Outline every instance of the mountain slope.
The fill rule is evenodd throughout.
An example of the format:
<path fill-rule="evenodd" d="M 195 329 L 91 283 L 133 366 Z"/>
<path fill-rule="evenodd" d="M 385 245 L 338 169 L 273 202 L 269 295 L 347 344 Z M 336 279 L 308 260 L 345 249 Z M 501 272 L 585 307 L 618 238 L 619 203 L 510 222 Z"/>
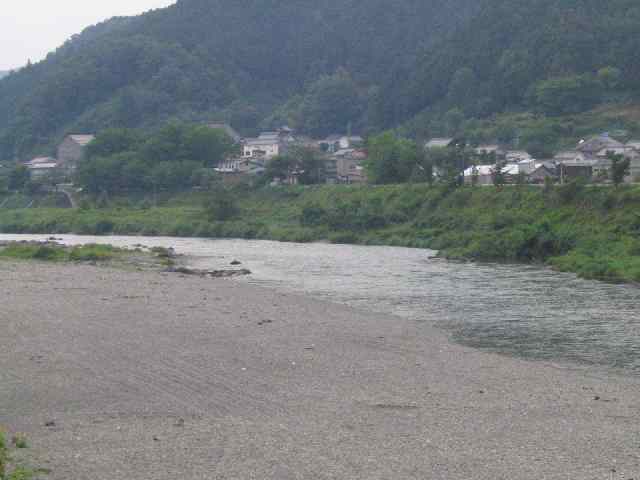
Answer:
<path fill-rule="evenodd" d="M 498 112 L 527 110 L 553 116 L 584 112 L 604 102 L 633 103 L 640 92 L 640 8 L 635 0 L 318 0 L 180 0 L 175 6 L 130 18 L 117 18 L 86 30 L 40 63 L 24 68 L 0 81 L 0 158 L 26 155 L 43 150 L 68 130 L 95 130 L 109 126 L 152 127 L 173 118 L 198 121 L 225 119 L 247 134 L 272 122 L 288 121 L 307 133 L 322 134 L 330 130 L 344 130 L 348 124 L 361 131 L 394 127 L 413 118 L 425 134 L 456 129 L 442 126 L 442 119 L 486 118 Z"/>
<path fill-rule="evenodd" d="M 117 18 L 86 30 L 40 63 L 24 69 L 0 83 L 0 156 L 23 155 L 70 129 L 90 130 L 112 125 L 137 126 L 153 125 L 175 116 L 186 119 L 224 118 L 240 129 L 252 128 L 278 105 L 324 74 L 331 74 L 341 67 L 347 70 L 363 90 L 384 80 L 402 64 L 412 64 L 418 47 L 429 44 L 469 18 L 474 0 L 394 0 L 319 0 L 314 2 L 274 0 L 181 0 L 174 6 L 132 18 Z"/>

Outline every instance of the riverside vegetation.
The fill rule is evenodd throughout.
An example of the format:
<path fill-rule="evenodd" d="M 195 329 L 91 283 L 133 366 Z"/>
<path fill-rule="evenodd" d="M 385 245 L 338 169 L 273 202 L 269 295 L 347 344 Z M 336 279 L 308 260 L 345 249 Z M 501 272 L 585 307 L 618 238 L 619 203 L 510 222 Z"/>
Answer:
<path fill-rule="evenodd" d="M 151 206 L 148 199 L 128 197 L 110 199 L 108 205 L 97 206 L 85 200 L 82 209 L 29 209 L 0 211 L 0 231 L 7 233 L 49 233 L 160 235 L 190 237 L 239 238 L 302 242 L 325 241 L 371 245 L 403 246 L 436 249 L 446 258 L 479 261 L 499 261 L 547 264 L 561 271 L 574 272 L 584 278 L 620 282 L 640 282 L 640 188 L 634 186 L 594 187 L 574 182 L 563 186 L 536 187 L 520 185 L 491 188 L 419 184 L 389 185 L 361 188 L 344 186 L 290 187 L 251 189 L 244 187 L 176 195 L 158 200 L 158 206 Z M 227 206 L 222 212 L 220 203 Z"/>
<path fill-rule="evenodd" d="M 4 432 L 0 429 L 0 480 L 28 480 L 33 479 L 36 473 L 46 473 L 42 470 L 34 471 L 23 466 L 15 464 L 11 447 Z M 25 449 L 29 447 L 23 435 L 16 435 L 13 438 L 11 443 L 15 449 Z"/>
<path fill-rule="evenodd" d="M 164 269 L 173 267 L 175 257 L 172 251 L 164 248 L 154 248 L 150 250 L 140 248 L 133 250 L 122 249 L 107 245 L 101 245 L 93 244 L 77 246 L 66 246 L 48 240 L 48 242 L 7 242 L 0 245 L 0 259 L 19 260 L 33 260 L 47 262 L 63 262 L 86 263 L 113 266 L 111 267 L 146 269 Z"/>

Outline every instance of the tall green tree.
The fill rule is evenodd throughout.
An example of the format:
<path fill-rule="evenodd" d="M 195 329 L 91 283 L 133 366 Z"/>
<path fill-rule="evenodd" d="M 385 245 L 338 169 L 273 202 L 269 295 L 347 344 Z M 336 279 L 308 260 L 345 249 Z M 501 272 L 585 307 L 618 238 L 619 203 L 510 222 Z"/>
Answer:
<path fill-rule="evenodd" d="M 409 140 L 396 137 L 393 133 L 387 132 L 380 135 L 369 138 L 367 146 L 369 155 L 365 165 L 369 181 L 376 184 L 385 184 L 402 183 L 408 181 L 411 177 L 418 165 L 421 165 L 422 158 L 418 156 L 416 144 Z"/>
<path fill-rule="evenodd" d="M 8 189 L 11 191 L 20 191 L 24 189 L 29 183 L 31 179 L 31 175 L 29 170 L 26 166 L 22 165 L 17 165 L 9 172 L 8 179 Z"/>
<path fill-rule="evenodd" d="M 621 154 L 616 154 L 612 152 L 607 153 L 607 158 L 611 161 L 610 176 L 611 179 L 616 188 L 623 183 L 626 177 L 630 175 L 630 159 Z"/>

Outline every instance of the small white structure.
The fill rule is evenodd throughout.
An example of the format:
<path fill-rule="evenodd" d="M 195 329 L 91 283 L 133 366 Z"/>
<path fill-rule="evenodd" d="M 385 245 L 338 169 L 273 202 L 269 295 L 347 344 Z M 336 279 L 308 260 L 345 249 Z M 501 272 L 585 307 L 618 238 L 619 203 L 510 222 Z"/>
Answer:
<path fill-rule="evenodd" d="M 506 152 L 505 153 L 505 160 L 509 163 L 520 163 L 520 162 L 532 160 L 531 156 L 528 152 L 524 151 L 516 150 L 511 150 Z"/>
<path fill-rule="evenodd" d="M 37 179 L 49 176 L 56 172 L 59 166 L 55 158 L 49 157 L 37 157 L 28 162 L 25 163 L 25 165 L 30 172 L 33 178 Z"/>
<path fill-rule="evenodd" d="M 441 148 L 445 148 L 450 147 L 454 140 L 453 138 L 433 138 L 425 143 L 425 149 Z"/>
<path fill-rule="evenodd" d="M 225 174 L 258 175 L 264 173 L 266 158 L 235 158 L 226 160 L 213 169 L 218 173 Z"/>
<path fill-rule="evenodd" d="M 270 159 L 284 153 L 284 143 L 281 134 L 278 132 L 262 132 L 258 138 L 250 138 L 245 140 L 243 147 L 243 157 L 250 158 L 263 157 L 267 159 Z"/>
<path fill-rule="evenodd" d="M 361 145 L 364 143 L 363 137 L 351 135 L 341 135 L 335 134 L 329 136 L 326 138 L 317 142 L 318 146 L 323 150 L 329 153 L 334 153 L 340 150 L 351 149 Z"/>
<path fill-rule="evenodd" d="M 494 155 L 497 157 L 504 157 L 505 152 L 499 145 L 495 144 L 482 144 L 475 148 L 474 150 L 477 155 Z"/>
<path fill-rule="evenodd" d="M 465 184 L 489 185 L 493 184 L 493 172 L 495 168 L 495 165 L 479 165 L 470 167 L 463 172 Z"/>

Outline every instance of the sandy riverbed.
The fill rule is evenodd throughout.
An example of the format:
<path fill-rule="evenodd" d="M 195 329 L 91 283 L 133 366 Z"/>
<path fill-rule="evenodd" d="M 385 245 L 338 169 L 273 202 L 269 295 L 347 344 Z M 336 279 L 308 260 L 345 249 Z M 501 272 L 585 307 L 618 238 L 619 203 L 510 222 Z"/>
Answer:
<path fill-rule="evenodd" d="M 615 467 L 615 478 L 640 479 L 640 379 L 611 376 L 585 368 L 527 362 L 476 351 L 449 343 L 444 334 L 408 320 L 369 313 L 226 280 L 186 278 L 174 274 L 123 272 L 104 268 L 1 262 L 0 277 L 0 426 L 28 434 L 32 445 L 28 455 L 37 465 L 51 469 L 51 480 L 300 479 L 609 479 Z"/>

